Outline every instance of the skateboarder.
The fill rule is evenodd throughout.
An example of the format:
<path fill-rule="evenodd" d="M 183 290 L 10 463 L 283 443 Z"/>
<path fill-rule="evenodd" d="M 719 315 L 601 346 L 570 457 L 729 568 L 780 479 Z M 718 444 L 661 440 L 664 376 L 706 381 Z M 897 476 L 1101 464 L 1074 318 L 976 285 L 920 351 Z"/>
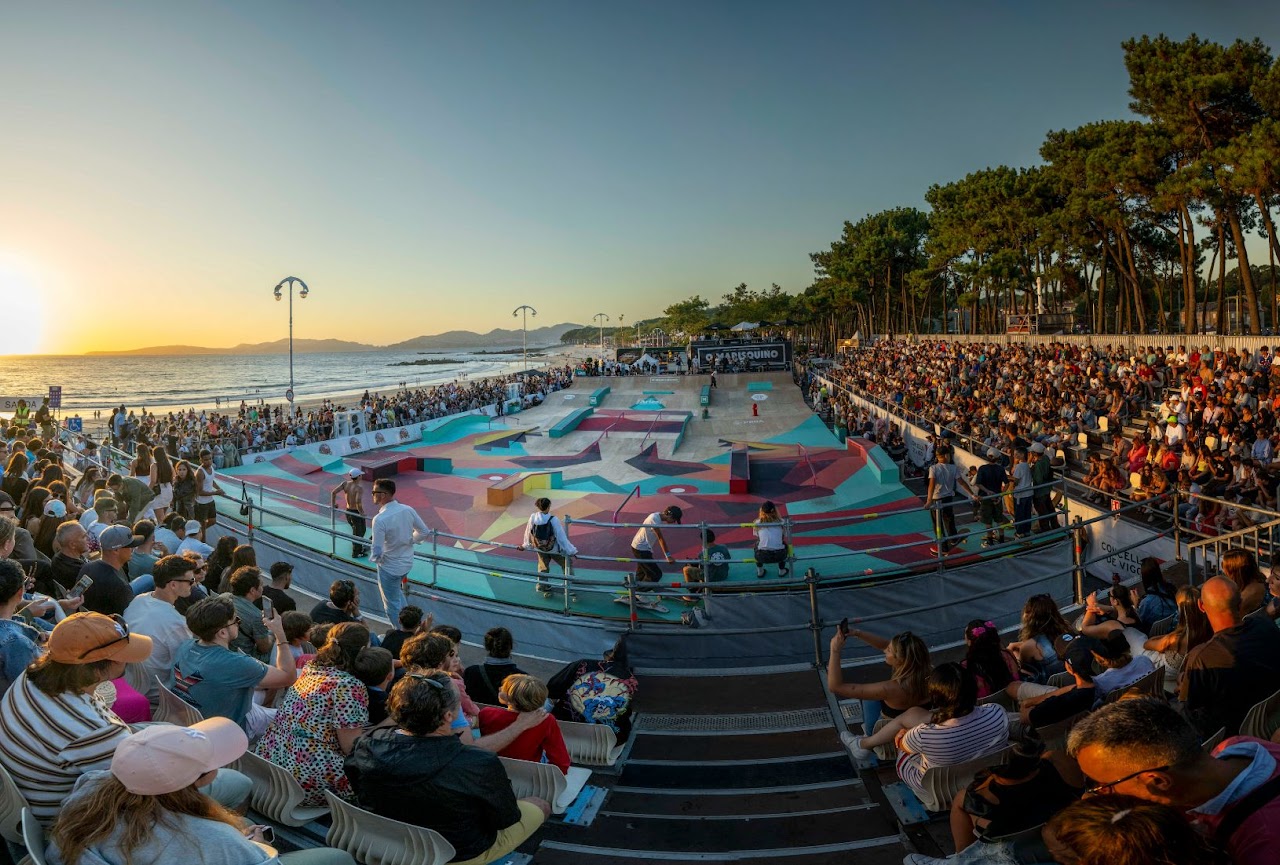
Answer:
<path fill-rule="evenodd" d="M 635 576 L 637 583 L 658 583 L 662 577 L 662 570 L 655 561 L 654 552 L 655 547 L 660 548 L 665 560 L 670 563 L 675 562 L 659 526 L 663 524 L 680 524 L 683 516 L 682 508 L 672 504 L 660 512 L 651 513 L 645 519 L 633 538 L 631 545 L 632 558 L 637 560 Z M 637 606 L 661 610 L 662 606 L 656 593 L 636 593 Z M 622 603 L 628 603 L 627 595 L 614 599 Z"/>
<path fill-rule="evenodd" d="M 537 569 L 540 576 L 549 573 L 550 562 L 556 562 L 563 572 L 566 564 L 566 556 L 576 555 L 578 551 L 570 542 L 560 520 L 550 512 L 551 500 L 542 496 L 535 501 L 536 510 L 530 515 L 521 544 L 516 547 L 522 551 L 528 548 L 533 548 L 537 554 L 538 563 Z M 540 579 L 536 586 L 536 590 L 545 597 L 551 597 L 552 586 Z"/>
<path fill-rule="evenodd" d="M 338 493 L 345 495 L 345 517 L 352 531 L 354 538 L 363 538 L 367 532 L 366 517 L 363 501 L 363 490 L 360 480 L 362 476 L 361 470 L 352 468 L 343 482 L 333 489 L 331 495 L 331 506 L 336 510 Z M 368 547 L 359 541 L 353 539 L 352 558 L 361 558 L 368 555 Z"/>

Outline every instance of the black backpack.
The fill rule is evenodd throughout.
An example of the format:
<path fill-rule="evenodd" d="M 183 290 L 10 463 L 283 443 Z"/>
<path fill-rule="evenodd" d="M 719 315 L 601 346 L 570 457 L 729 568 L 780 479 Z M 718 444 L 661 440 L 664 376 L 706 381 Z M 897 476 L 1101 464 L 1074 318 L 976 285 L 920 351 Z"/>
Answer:
<path fill-rule="evenodd" d="M 545 523 L 537 524 L 533 527 L 532 534 L 535 548 L 540 551 L 545 552 L 549 552 L 555 548 L 556 542 L 553 522 L 555 518 L 551 517 Z"/>

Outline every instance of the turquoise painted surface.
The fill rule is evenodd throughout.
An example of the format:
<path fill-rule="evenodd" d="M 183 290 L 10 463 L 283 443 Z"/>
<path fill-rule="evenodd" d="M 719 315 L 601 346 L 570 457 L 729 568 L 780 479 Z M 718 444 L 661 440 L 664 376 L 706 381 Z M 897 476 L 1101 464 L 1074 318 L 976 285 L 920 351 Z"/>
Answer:
<path fill-rule="evenodd" d="M 635 403 L 631 407 L 632 409 L 643 410 L 661 410 L 665 408 L 665 404 L 655 399 L 648 398 Z"/>

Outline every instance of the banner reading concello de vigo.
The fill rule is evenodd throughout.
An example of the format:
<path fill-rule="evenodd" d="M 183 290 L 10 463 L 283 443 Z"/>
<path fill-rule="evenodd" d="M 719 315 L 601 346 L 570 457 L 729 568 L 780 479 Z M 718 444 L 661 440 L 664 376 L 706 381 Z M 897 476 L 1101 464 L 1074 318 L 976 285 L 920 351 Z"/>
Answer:
<path fill-rule="evenodd" d="M 701 367 L 709 366 L 715 359 L 724 358 L 728 363 L 789 364 L 792 358 L 792 348 L 790 343 L 786 341 L 749 343 L 737 345 L 715 345 L 693 344 L 694 361 Z"/>

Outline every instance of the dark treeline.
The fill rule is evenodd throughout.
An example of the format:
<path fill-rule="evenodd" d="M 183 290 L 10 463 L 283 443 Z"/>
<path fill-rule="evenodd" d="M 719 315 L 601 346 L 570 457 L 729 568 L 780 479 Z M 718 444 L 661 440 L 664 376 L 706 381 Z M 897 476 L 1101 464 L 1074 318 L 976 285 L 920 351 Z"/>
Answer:
<path fill-rule="evenodd" d="M 1273 211 L 1280 199 L 1280 67 L 1261 40 L 1221 45 L 1192 36 L 1182 41 L 1146 36 L 1123 43 L 1132 109 L 1138 119 L 1101 121 L 1048 133 L 1040 151 L 1044 164 L 1031 167 L 992 166 L 925 191 L 929 211 L 900 206 L 847 223 L 827 249 L 812 254 L 816 280 L 800 294 L 789 294 L 775 284 L 765 292 L 738 285 L 714 308 L 699 295 L 666 308 L 663 317 L 640 323 L 639 335 L 658 327 L 668 334 L 698 332 L 713 320 L 730 326 L 742 320 L 794 319 L 805 322 L 808 337 L 827 345 L 854 332 L 1004 332 L 1007 315 L 1039 312 L 1074 313 L 1077 322 L 1097 332 L 1115 330 L 1138 333 L 1229 329 L 1228 298 L 1240 298 L 1237 331 L 1257 333 L 1276 324 L 1276 261 L 1280 256 Z M 1246 241 L 1251 235 L 1265 239 L 1267 262 L 1250 262 Z M 597 327 L 565 334 L 566 341 L 596 342 Z M 618 340 L 636 336 L 635 324 L 616 329 Z"/>

